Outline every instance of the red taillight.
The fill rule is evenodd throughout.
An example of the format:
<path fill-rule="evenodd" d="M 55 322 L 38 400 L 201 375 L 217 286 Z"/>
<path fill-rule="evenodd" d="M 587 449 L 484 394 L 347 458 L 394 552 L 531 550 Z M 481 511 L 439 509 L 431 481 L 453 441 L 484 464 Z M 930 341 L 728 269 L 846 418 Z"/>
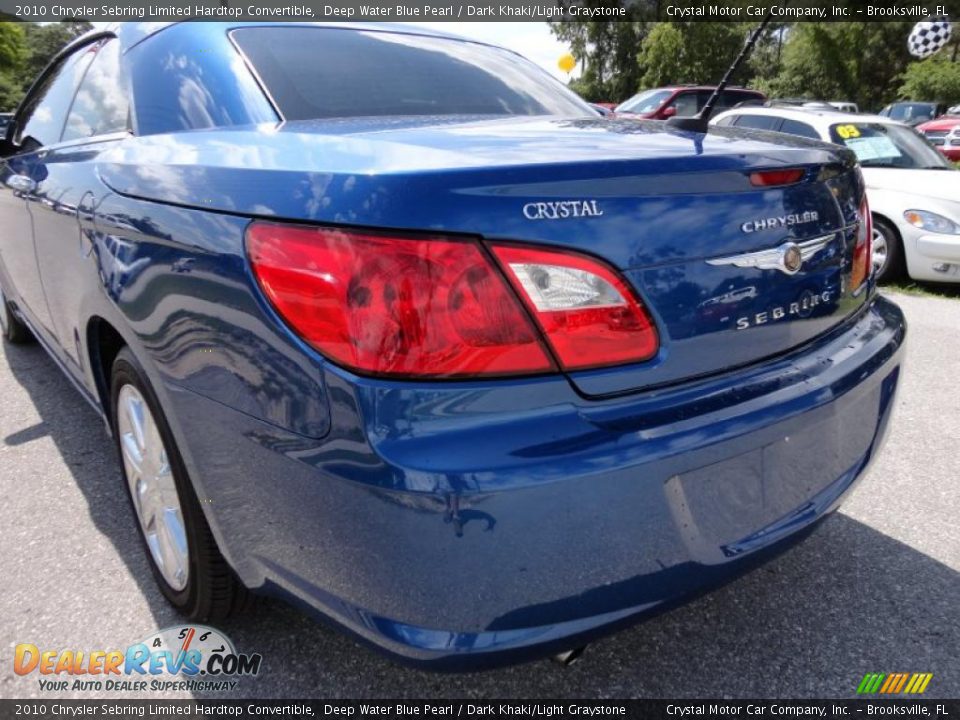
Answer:
<path fill-rule="evenodd" d="M 851 275 L 851 291 L 856 291 L 869 277 L 872 266 L 872 219 L 866 195 L 864 194 L 858 213 L 857 239 L 854 251 Z"/>
<path fill-rule="evenodd" d="M 256 222 L 247 229 L 247 249 L 255 277 L 272 305 L 298 335 L 336 363 L 369 375 L 443 378 L 537 374 L 559 369 L 523 306 L 529 311 L 563 369 L 574 370 L 644 361 L 656 354 L 660 343 L 650 316 L 623 279 L 604 263 L 579 254 L 500 244 L 491 247 L 502 268 L 497 268 L 477 242 L 437 237 L 410 238 L 326 228 Z"/>
<path fill-rule="evenodd" d="M 793 168 L 789 169 L 751 172 L 750 176 L 750 181 L 752 185 L 759 187 L 769 187 L 789 185 L 799 182 L 805 176 L 805 170 L 801 168 Z"/>
<path fill-rule="evenodd" d="M 407 238 L 332 229 L 256 222 L 247 230 L 247 249 L 256 278 L 275 309 L 302 338 L 333 361 L 366 374 L 395 376 L 450 377 L 542 373 L 556 369 L 538 334 L 507 284 L 476 242 L 436 238 Z"/>
<path fill-rule="evenodd" d="M 659 342 L 655 326 L 643 305 L 619 275 L 600 261 L 583 255 L 509 245 L 497 245 L 491 248 L 545 335 L 562 367 L 568 371 L 649 360 L 657 351 Z"/>

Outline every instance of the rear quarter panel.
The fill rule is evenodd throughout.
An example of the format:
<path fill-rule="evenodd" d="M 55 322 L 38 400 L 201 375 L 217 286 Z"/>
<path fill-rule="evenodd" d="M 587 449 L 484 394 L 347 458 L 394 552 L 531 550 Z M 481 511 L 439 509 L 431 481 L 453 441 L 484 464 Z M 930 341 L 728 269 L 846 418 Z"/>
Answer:
<path fill-rule="evenodd" d="M 94 229 L 87 231 L 96 253 L 103 290 L 108 302 L 148 357 L 162 383 L 206 397 L 301 435 L 317 438 L 327 434 L 329 417 L 319 366 L 272 316 L 272 311 L 263 304 L 248 269 L 242 242 L 247 219 L 135 200 L 112 193 L 99 205 Z"/>

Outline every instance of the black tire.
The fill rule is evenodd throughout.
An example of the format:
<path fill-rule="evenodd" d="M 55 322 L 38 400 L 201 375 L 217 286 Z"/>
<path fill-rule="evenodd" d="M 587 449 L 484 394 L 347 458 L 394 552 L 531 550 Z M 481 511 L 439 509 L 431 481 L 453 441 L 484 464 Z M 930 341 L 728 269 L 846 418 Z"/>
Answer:
<path fill-rule="evenodd" d="M 220 553 L 204 515 L 174 439 L 156 396 L 142 368 L 129 348 L 122 348 L 113 363 L 111 386 L 111 422 L 125 489 L 139 530 L 140 524 L 128 482 L 121 449 L 118 416 L 118 403 L 121 389 L 126 385 L 132 385 L 144 399 L 153 417 L 167 455 L 180 503 L 189 554 L 189 573 L 185 587 L 178 591 L 167 582 L 149 550 L 144 532 L 139 532 L 153 575 L 167 600 L 188 619 L 200 622 L 221 620 L 251 607 L 253 597 L 241 583 Z"/>
<path fill-rule="evenodd" d="M 12 306 L 0 289 L 0 330 L 5 341 L 14 344 L 25 344 L 33 342 L 35 339 L 31 331 L 16 315 Z"/>
<path fill-rule="evenodd" d="M 905 276 L 906 270 L 903 245 L 898 231 L 887 221 L 874 215 L 873 220 L 874 231 L 882 236 L 887 248 L 886 260 L 881 267 L 876 269 L 877 283 L 886 283 L 898 280 Z"/>

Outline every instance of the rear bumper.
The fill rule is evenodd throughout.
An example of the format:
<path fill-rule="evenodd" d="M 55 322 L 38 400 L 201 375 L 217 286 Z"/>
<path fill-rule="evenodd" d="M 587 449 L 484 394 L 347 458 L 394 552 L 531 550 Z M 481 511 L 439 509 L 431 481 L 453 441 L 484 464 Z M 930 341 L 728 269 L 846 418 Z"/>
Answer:
<path fill-rule="evenodd" d="M 412 662 L 453 669 L 514 661 L 580 644 L 728 579 L 797 540 L 837 505 L 866 469 L 882 442 L 899 377 L 906 326 L 898 307 L 879 297 L 853 323 L 788 358 L 694 384 L 612 400 L 584 401 L 562 377 L 511 382 L 418 386 L 362 380 L 337 370 L 327 370 L 333 431 L 322 442 L 295 436 L 176 387 L 168 387 L 181 446 L 218 541 L 232 565 L 249 586 L 291 597 L 382 649 Z"/>

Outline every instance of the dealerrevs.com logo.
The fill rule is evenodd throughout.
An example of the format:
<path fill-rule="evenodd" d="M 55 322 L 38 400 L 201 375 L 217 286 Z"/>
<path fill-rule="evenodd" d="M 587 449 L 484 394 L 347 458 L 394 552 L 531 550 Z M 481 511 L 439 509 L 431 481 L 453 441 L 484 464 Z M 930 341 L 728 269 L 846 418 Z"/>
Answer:
<path fill-rule="evenodd" d="M 165 629 L 121 650 L 42 649 L 31 643 L 17 644 L 14 656 L 14 672 L 21 676 L 36 675 L 41 690 L 53 692 L 72 691 L 118 692 L 171 691 L 230 691 L 235 689 L 242 677 L 256 676 L 260 671 L 262 655 L 238 653 L 229 638 L 214 628 L 198 625 L 189 625 Z"/>

